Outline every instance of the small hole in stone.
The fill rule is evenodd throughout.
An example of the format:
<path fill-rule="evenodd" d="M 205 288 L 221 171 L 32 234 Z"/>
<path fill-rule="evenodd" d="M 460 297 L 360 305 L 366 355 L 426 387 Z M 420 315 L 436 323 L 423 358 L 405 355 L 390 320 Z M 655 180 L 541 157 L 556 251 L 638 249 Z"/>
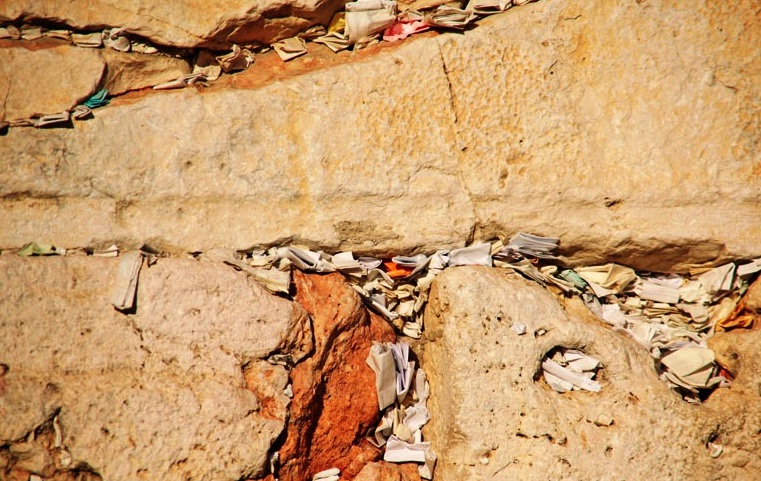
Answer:
<path fill-rule="evenodd" d="M 542 379 L 553 390 L 560 393 L 564 393 L 569 391 L 584 390 L 594 392 L 600 391 L 602 387 L 598 381 L 598 372 L 603 366 L 599 360 L 586 354 L 580 349 L 569 348 L 561 346 L 555 346 L 546 353 L 538 370 L 533 377 L 535 381 Z"/>

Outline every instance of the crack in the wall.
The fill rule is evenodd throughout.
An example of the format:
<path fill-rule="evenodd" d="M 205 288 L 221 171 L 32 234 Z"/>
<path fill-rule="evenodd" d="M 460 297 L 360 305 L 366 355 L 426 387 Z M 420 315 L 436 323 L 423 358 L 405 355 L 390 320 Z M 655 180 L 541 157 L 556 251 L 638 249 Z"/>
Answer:
<path fill-rule="evenodd" d="M 457 172 L 463 191 L 468 199 L 471 209 L 473 221 L 470 227 L 466 241 L 466 245 L 473 243 L 480 222 L 476 208 L 474 196 L 465 178 L 462 166 L 462 158 L 467 150 L 467 145 L 462 144 L 458 130 L 458 111 L 455 102 L 456 95 L 450 75 L 451 70 L 448 65 L 442 49 L 442 41 L 437 39 L 436 43 L 438 51 L 444 78 L 447 84 L 448 106 L 452 113 L 453 121 L 451 125 L 452 133 L 456 149 L 455 156 L 456 156 Z"/>

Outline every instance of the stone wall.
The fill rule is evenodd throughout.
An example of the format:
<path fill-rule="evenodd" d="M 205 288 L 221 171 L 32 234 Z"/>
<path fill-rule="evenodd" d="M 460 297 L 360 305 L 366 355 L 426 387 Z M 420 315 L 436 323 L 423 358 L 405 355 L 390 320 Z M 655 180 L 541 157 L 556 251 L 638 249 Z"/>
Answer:
<path fill-rule="evenodd" d="M 761 155 L 759 148 L 761 81 L 761 28 L 752 3 L 585 1 L 543 0 L 487 18 L 471 31 L 428 36 L 368 55 L 345 53 L 346 62 L 252 89 L 216 87 L 118 99 L 75 129 L 36 130 L 15 128 L 0 139 L 3 161 L 0 167 L 0 247 L 10 250 L 34 239 L 71 247 L 119 243 L 130 247 L 147 241 L 176 252 L 201 251 L 214 247 L 249 248 L 257 245 L 297 241 L 333 250 L 346 249 L 377 254 L 459 246 L 470 240 L 523 231 L 562 237 L 562 251 L 576 263 L 617 260 L 641 269 L 682 270 L 694 263 L 758 255 L 761 220 Z"/>
<path fill-rule="evenodd" d="M 186 253 L 293 243 L 381 256 L 449 248 L 520 231 L 561 237 L 561 253 L 573 265 L 615 261 L 640 269 L 680 272 L 700 264 L 761 256 L 761 25 L 758 2 L 588 1 L 543 0 L 487 18 L 465 33 L 426 34 L 399 45 L 337 55 L 330 63 L 303 57 L 284 67 L 261 54 L 253 68 L 210 86 L 170 92 L 141 91 L 120 96 L 72 129 L 11 128 L 0 140 L 0 470 L 25 481 L 31 472 L 60 480 L 215 479 L 271 481 L 271 454 L 280 450 L 283 478 L 303 479 L 338 464 L 348 478 L 416 481 L 416 468 L 371 464 L 381 453 L 362 442 L 364 429 L 378 421 L 374 400 L 341 388 L 348 384 L 369 393 L 374 380 L 363 360 L 372 339 L 393 339 L 391 328 L 365 310 L 356 294 L 338 277 L 295 275 L 296 293 L 278 298 L 230 267 L 188 259 Z M 718 359 L 737 376 L 731 389 L 719 389 L 701 406 L 688 406 L 658 380 L 651 359 L 635 344 L 603 327 L 578 305 L 561 305 L 546 292 L 502 271 L 456 267 L 435 281 L 420 353 L 432 383 L 430 435 L 441 458 L 436 479 L 565 479 L 631 478 L 759 479 L 758 330 L 720 334 L 711 340 Z M 135 0 L 131 17 L 104 0 L 85 7 L 13 0 L 0 5 L 0 22 L 39 22 L 85 29 L 122 26 L 161 47 L 227 48 L 231 42 L 269 42 L 330 18 L 333 4 L 251 6 L 243 2 L 211 2 L 200 16 L 189 0 L 170 12 Z M 39 111 L 39 99 L 66 107 L 106 84 L 114 92 L 142 88 L 145 77 L 188 72 L 187 62 L 162 56 L 163 68 L 147 58 L 47 46 L 36 49 L 0 44 L 0 121 Z M 69 248 L 117 245 L 124 251 L 146 243 L 168 254 L 141 274 L 135 312 L 115 312 L 107 300 L 118 261 L 93 257 L 19 258 L 13 252 L 32 240 Z M 603 359 L 602 394 L 551 392 L 536 379 L 538 359 L 558 345 L 586 349 Z M 501 319 L 510 316 L 545 329 L 545 336 L 516 336 Z M 133 59 L 146 60 L 135 78 L 115 73 Z M 724 447 L 719 459 L 711 457 L 708 440 Z M 72 88 L 61 96 L 48 93 L 62 84 Z M 291 354 L 285 367 L 272 354 Z"/>

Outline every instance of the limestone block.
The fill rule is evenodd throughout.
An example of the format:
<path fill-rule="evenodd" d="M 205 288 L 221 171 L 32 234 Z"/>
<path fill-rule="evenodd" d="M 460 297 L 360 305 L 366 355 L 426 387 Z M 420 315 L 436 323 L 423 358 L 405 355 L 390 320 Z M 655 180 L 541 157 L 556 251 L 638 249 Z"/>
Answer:
<path fill-rule="evenodd" d="M 283 429 L 286 404 L 272 406 L 262 394 L 282 389 L 282 373 L 245 382 L 242 366 L 258 362 L 274 350 L 288 352 L 290 331 L 303 329 L 308 318 L 302 308 L 284 299 L 269 295 L 263 288 L 229 267 L 187 259 L 162 259 L 152 266 L 143 266 L 139 282 L 136 313 L 120 314 L 109 304 L 110 290 L 119 260 L 88 257 L 28 258 L 0 255 L 0 312 L 0 361 L 5 372 L 0 379 L 0 445 L 15 442 L 58 415 L 63 444 L 73 458 L 69 468 L 88 465 L 105 479 L 236 479 L 264 474 L 271 445 Z M 311 349 L 311 345 L 292 347 L 297 360 Z"/>
<path fill-rule="evenodd" d="M 758 393 L 747 389 L 719 389 L 701 406 L 688 405 L 659 381 L 650 355 L 633 341 L 601 325 L 580 303 L 570 302 L 566 311 L 549 292 L 511 272 L 479 267 L 450 268 L 435 279 L 425 317 L 427 343 L 421 361 L 431 381 L 431 420 L 424 431 L 440 458 L 435 478 L 442 481 L 469 479 L 643 479 L 655 477 L 670 479 L 756 479 L 761 473 L 761 465 L 751 453 L 759 453 L 761 442 L 754 434 L 761 426 Z M 550 389 L 539 374 L 541 360 L 550 350 L 558 346 L 580 349 L 604 363 L 597 376 L 603 387 L 599 393 L 576 391 L 560 394 Z M 705 446 L 709 440 L 722 445 L 725 453 L 713 459 Z M 758 356 L 748 356 L 749 363 L 741 368 L 751 378 L 757 370 Z M 519 335 L 510 328 L 515 321 L 527 325 L 527 334 Z M 745 350 L 753 349 L 748 341 Z"/>
<path fill-rule="evenodd" d="M 59 46 L 34 50 L 18 46 L 0 48 L 0 99 L 4 99 L 0 111 L 0 120 L 11 120 L 28 118 L 34 114 L 50 114 L 64 111 L 90 96 L 98 86 L 104 73 L 105 64 L 98 51 L 70 46 Z"/>
<path fill-rule="evenodd" d="M 310 72 L 255 89 L 214 86 L 205 90 L 188 89 L 115 102 L 72 131 L 13 129 L 0 140 L 0 215 L 0 248 L 16 248 L 39 237 L 69 247 L 118 242 L 128 246 L 150 241 L 182 253 L 220 247 L 243 249 L 266 244 L 298 242 L 327 249 L 383 254 L 461 247 L 465 242 L 524 231 L 560 237 L 562 254 L 574 265 L 614 261 L 644 270 L 687 271 L 693 264 L 761 256 L 761 152 L 759 148 L 761 83 L 761 29 L 751 3 L 648 1 L 575 2 L 544 0 L 483 19 L 474 30 L 410 40 L 372 55 L 353 54 L 345 64 Z M 90 223 L 81 221 L 93 207 Z"/>
<path fill-rule="evenodd" d="M 314 0 L 299 0 L 260 2 L 249 0 L 216 0 L 201 2 L 194 0 L 181 0 L 170 3 L 152 0 L 131 0 L 116 2 L 112 0 L 102 0 L 83 2 L 33 1 L 27 0 L 4 0 L 0 6 L 0 23 L 28 20 L 45 20 L 67 25 L 78 30 L 99 30 L 105 27 L 123 27 L 127 32 L 147 39 L 156 44 L 178 47 L 192 47 L 201 46 L 221 48 L 229 47 L 231 43 L 244 44 L 255 42 L 270 44 L 282 38 L 290 37 L 314 24 L 327 24 L 334 12 L 342 9 L 343 1 L 331 0 L 325 2 Z"/>
<path fill-rule="evenodd" d="M 0 164 L 0 190 L 7 229 L 0 231 L 3 246 L 13 245 L 30 232 L 33 209 L 10 209 L 28 196 L 45 198 L 66 196 L 72 203 L 55 207 L 57 219 L 38 223 L 40 232 L 54 239 L 65 238 L 74 245 L 105 239 L 101 236 L 111 228 L 111 240 L 133 244 L 158 239 L 183 251 L 203 251 L 213 246 L 243 249 L 254 245 L 295 240 L 327 248 L 358 249 L 366 252 L 387 253 L 415 247 L 430 250 L 443 246 L 462 246 L 469 233 L 475 217 L 457 172 L 447 84 L 435 42 L 403 46 L 387 56 L 378 56 L 273 84 L 259 90 L 211 89 L 201 94 L 194 89 L 156 94 L 141 100 L 98 110 L 94 120 L 78 123 L 74 133 L 59 129 L 43 132 L 13 130 L 0 141 L 9 161 Z M 115 213 L 96 212 L 93 228 L 69 228 L 65 219 L 84 207 L 75 205 L 87 198 L 114 201 Z M 40 216 L 52 217 L 48 210 L 40 209 Z"/>
<path fill-rule="evenodd" d="M 575 262 L 596 263 L 603 259 L 587 247 L 600 244 L 620 262 L 645 268 L 685 269 L 679 258 L 703 261 L 732 252 L 746 257 L 758 250 L 761 192 L 759 136 L 761 85 L 761 22 L 752 2 L 716 5 L 712 2 L 630 1 L 569 2 L 562 0 L 542 0 L 481 21 L 478 28 L 463 35 L 439 36 L 443 60 L 452 88 L 461 171 L 478 216 L 476 236 L 487 238 L 500 230 L 525 230 L 562 237 L 564 252 L 576 255 Z M 660 259 L 653 259 L 652 250 L 660 249 Z"/>

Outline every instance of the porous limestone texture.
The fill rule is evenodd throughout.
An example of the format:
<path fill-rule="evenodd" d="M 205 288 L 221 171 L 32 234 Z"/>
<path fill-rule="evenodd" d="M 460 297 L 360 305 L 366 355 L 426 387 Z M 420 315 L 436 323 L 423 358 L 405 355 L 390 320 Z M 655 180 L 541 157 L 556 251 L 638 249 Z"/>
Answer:
<path fill-rule="evenodd" d="M 746 307 L 755 311 L 761 313 L 761 277 L 758 277 L 749 287 L 746 293 L 745 298 L 745 307 Z"/>
<path fill-rule="evenodd" d="M 334 13 L 343 7 L 343 1 L 335 0 L 321 1 L 311 0 L 264 1 L 242 0 L 181 0 L 170 2 L 151 0 L 99 0 L 83 2 L 40 1 L 35 0 L 4 0 L 0 5 L 0 23 L 19 22 L 55 22 L 82 31 L 100 30 L 106 27 L 124 28 L 127 34 L 147 39 L 156 44 L 178 47 L 195 47 L 199 46 L 222 48 L 229 47 L 232 43 L 243 44 L 258 42 L 266 44 L 294 35 L 317 23 L 325 25 Z"/>
<path fill-rule="evenodd" d="M 34 50 L 20 46 L 0 46 L 0 99 L 3 99 L 0 109 L 0 121 L 30 118 L 34 114 L 49 114 L 61 112 L 70 108 L 88 97 L 94 92 L 106 70 L 106 64 L 98 51 L 61 45 Z M 4 147 L 6 140 L 0 140 L 0 148 Z M 22 45 L 20 41 L 13 45 Z"/>
<path fill-rule="evenodd" d="M 58 113 L 71 108 L 85 100 L 100 88 L 106 88 L 111 96 L 159 84 L 179 77 L 190 72 L 190 65 L 185 59 L 163 55 L 152 55 L 103 49 L 78 48 L 53 39 L 45 39 L 37 41 L 23 42 L 0 41 L 0 99 L 4 99 L 0 109 L 0 120 L 9 121 L 28 118 L 33 115 Z"/>
<path fill-rule="evenodd" d="M 0 255 L 0 413 L 0 446 L 10 445 L 10 452 L 30 452 L 30 432 L 42 430 L 58 415 L 62 445 L 72 458 L 62 469 L 86 467 L 109 481 L 152 479 L 175 480 L 236 480 L 263 475 L 268 467 L 268 451 L 284 427 L 286 403 L 276 404 L 255 392 L 283 392 L 284 366 L 261 366 L 272 352 L 290 353 L 298 361 L 313 349 L 308 315 L 298 304 L 268 294 L 262 287 L 226 266 L 187 259 L 161 259 L 153 266 L 144 265 L 139 280 L 136 312 L 127 314 L 116 311 L 108 302 L 119 259 L 83 257 L 24 259 Z M 23 466 L 14 467 L 38 474 L 49 474 L 46 459 L 22 456 Z M 273 371 L 255 381 L 255 389 L 247 389 L 243 369 L 259 365 L 260 372 Z"/>
<path fill-rule="evenodd" d="M 468 241 L 524 231 L 561 237 L 561 249 L 574 265 L 616 260 L 636 268 L 663 271 L 686 270 L 693 264 L 761 255 L 761 48 L 761 22 L 754 2 L 594 1 L 541 0 L 480 21 L 478 27 L 463 34 L 428 35 L 373 54 L 344 54 L 348 62 L 254 89 L 221 88 L 189 89 L 115 102 L 72 130 L 11 129 L 0 141 L 0 219 L 0 248 L 16 248 L 31 240 L 54 242 L 65 247 L 149 242 L 182 252 L 221 247 L 240 249 L 295 241 L 328 249 L 380 254 L 458 247 Z M 292 62 L 310 62 L 309 55 Z"/>
<path fill-rule="evenodd" d="M 380 417 L 375 387 L 375 374 L 365 362 L 373 342 L 393 342 L 396 336 L 390 324 L 378 316 L 367 311 L 358 295 L 340 274 L 321 276 L 294 272 L 296 295 L 295 299 L 309 314 L 312 320 L 315 347 L 314 352 L 291 370 L 293 399 L 283 444 L 279 451 L 281 466 L 277 474 L 281 481 L 296 481 L 310 479 L 318 472 L 335 467 L 340 468 L 343 479 L 352 479 L 366 463 L 381 458 L 381 451 L 365 440 L 368 430 L 375 427 Z"/>
<path fill-rule="evenodd" d="M 566 309 L 547 291 L 512 272 L 478 267 L 450 268 L 436 278 L 425 314 L 426 330 L 422 359 L 431 385 L 431 420 L 425 431 L 440 458 L 435 475 L 438 481 L 470 480 L 555 479 L 717 479 L 754 480 L 761 476 L 760 450 L 761 406 L 757 374 L 761 359 L 752 342 L 758 342 L 759 331 L 732 331 L 723 335 L 744 360 L 731 387 L 716 390 L 703 405 L 688 405 L 659 380 L 650 355 L 632 340 L 603 326 L 578 300 L 565 300 Z M 539 373 L 543 357 L 556 346 L 580 349 L 604 363 L 596 378 L 602 385 L 601 392 L 574 391 L 561 394 L 551 390 Z M 723 452 L 714 459 L 707 448 L 707 441 L 723 447 Z M 510 328 L 512 323 L 525 323 L 528 332 L 520 336 Z M 731 342 L 741 337 L 745 342 Z"/>
<path fill-rule="evenodd" d="M 354 481 L 421 481 L 415 464 L 409 463 L 400 465 L 383 462 L 367 463 L 354 479 Z"/>

